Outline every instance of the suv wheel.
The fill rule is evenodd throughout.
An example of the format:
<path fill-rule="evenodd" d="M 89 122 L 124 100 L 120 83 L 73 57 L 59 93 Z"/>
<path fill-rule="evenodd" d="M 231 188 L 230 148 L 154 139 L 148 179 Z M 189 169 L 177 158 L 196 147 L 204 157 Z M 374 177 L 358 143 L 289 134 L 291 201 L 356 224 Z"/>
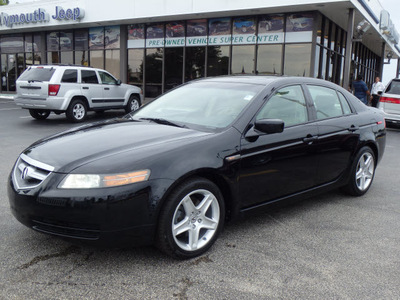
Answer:
<path fill-rule="evenodd" d="M 129 112 L 136 111 L 138 109 L 139 109 L 141 102 L 140 104 L 140 100 L 137 96 L 131 95 L 129 99 L 126 107 L 125 108 L 126 113 L 131 113 Z"/>
<path fill-rule="evenodd" d="M 73 122 L 81 122 L 85 120 L 87 114 L 87 110 L 86 105 L 83 100 L 78 99 L 77 100 L 73 100 L 69 106 L 66 112 L 66 115 L 69 120 Z"/>
<path fill-rule="evenodd" d="M 29 109 L 29 112 L 32 117 L 38 120 L 43 120 L 45 119 L 50 115 L 50 111 L 40 110 L 33 109 Z"/>

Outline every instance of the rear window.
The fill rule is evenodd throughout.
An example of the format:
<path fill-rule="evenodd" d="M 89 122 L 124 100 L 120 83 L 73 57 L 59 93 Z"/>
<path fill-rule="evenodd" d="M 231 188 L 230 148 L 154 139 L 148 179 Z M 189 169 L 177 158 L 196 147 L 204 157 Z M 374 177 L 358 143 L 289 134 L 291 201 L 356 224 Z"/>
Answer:
<path fill-rule="evenodd" d="M 393 80 L 388 86 L 385 92 L 387 93 L 394 94 L 400 94 L 400 81 Z"/>
<path fill-rule="evenodd" d="M 56 70 L 53 68 L 35 68 L 29 67 L 19 78 L 19 80 L 24 81 L 49 81 Z"/>
<path fill-rule="evenodd" d="M 71 69 L 66 69 L 64 73 L 61 81 L 64 82 L 72 83 L 76 83 L 77 81 L 77 70 Z"/>

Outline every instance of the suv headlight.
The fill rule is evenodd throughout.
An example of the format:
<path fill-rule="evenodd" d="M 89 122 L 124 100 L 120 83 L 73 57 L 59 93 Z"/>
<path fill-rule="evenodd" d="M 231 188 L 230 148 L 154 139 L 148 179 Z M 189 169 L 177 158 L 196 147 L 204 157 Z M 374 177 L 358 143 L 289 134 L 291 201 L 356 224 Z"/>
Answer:
<path fill-rule="evenodd" d="M 62 189 L 86 189 L 97 188 L 112 187 L 147 181 L 150 175 L 150 170 L 146 169 L 147 170 L 133 171 L 135 172 L 116 174 L 70 174 L 65 177 L 58 187 Z"/>

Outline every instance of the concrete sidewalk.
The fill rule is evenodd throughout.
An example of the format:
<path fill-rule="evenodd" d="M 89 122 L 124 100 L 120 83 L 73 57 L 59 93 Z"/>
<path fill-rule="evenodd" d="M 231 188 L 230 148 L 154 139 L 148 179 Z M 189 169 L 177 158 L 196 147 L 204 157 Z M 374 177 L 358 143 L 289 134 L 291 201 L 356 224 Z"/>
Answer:
<path fill-rule="evenodd" d="M 0 99 L 13 100 L 15 95 L 16 94 L 6 94 L 0 93 Z"/>

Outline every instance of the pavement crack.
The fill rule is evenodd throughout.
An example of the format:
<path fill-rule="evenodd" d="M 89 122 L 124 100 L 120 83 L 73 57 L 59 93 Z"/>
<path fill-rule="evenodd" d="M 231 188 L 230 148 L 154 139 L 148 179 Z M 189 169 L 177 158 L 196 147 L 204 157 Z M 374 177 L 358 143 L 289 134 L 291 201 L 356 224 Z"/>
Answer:
<path fill-rule="evenodd" d="M 38 256 L 34 258 L 29 262 L 18 267 L 17 269 L 26 269 L 41 262 L 49 260 L 53 258 L 65 257 L 72 254 L 78 253 L 82 252 L 80 248 L 76 246 L 71 246 L 69 247 L 68 247 L 62 251 L 57 253 L 42 255 L 43 256 Z"/>

